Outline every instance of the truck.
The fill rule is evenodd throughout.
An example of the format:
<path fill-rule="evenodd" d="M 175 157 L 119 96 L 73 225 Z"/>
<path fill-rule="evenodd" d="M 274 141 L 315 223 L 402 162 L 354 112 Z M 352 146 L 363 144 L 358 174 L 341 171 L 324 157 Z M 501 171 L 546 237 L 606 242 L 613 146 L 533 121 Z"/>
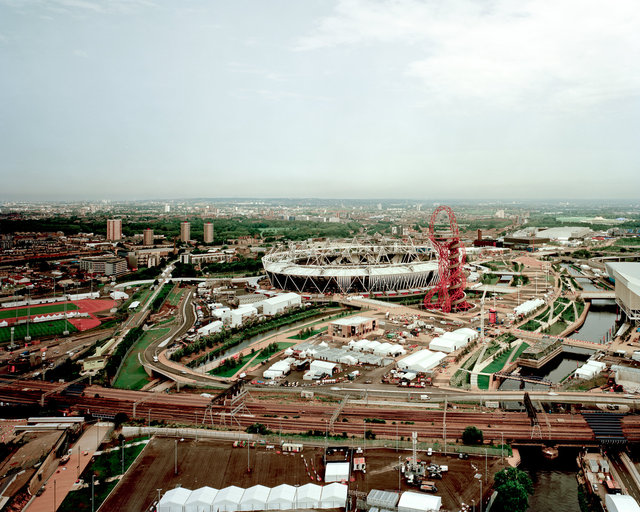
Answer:
<path fill-rule="evenodd" d="M 424 492 L 434 493 L 438 491 L 437 487 L 433 481 L 422 481 L 421 485 L 420 486 L 420 490 Z"/>

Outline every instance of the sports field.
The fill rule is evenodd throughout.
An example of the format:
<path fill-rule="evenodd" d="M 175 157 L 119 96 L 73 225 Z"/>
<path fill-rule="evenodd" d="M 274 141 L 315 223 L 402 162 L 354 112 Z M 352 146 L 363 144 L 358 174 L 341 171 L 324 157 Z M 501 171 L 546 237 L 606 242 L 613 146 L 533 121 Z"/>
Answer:
<path fill-rule="evenodd" d="M 25 307 L 10 309 L 0 309 L 0 320 L 6 319 L 26 317 L 28 313 L 31 317 L 44 314 L 64 312 L 65 308 L 64 303 L 43 305 L 42 306 L 34 305 L 29 308 Z M 69 302 L 66 306 L 68 312 L 70 311 L 79 309 L 77 305 Z"/>
<path fill-rule="evenodd" d="M 71 334 L 78 330 L 69 322 L 65 322 L 65 320 L 55 320 L 51 321 L 29 324 L 29 334 L 32 338 L 61 335 L 67 329 Z M 26 324 L 15 326 L 14 337 L 14 341 L 23 340 L 27 333 L 27 328 Z M 11 333 L 11 327 L 0 328 L 0 343 L 10 342 Z"/>
<path fill-rule="evenodd" d="M 146 372 L 140 363 L 138 357 L 151 343 L 165 336 L 170 332 L 170 328 L 161 328 L 159 329 L 152 329 L 144 333 L 129 353 L 113 386 L 117 388 L 137 390 L 140 389 L 149 382 L 149 378 Z"/>

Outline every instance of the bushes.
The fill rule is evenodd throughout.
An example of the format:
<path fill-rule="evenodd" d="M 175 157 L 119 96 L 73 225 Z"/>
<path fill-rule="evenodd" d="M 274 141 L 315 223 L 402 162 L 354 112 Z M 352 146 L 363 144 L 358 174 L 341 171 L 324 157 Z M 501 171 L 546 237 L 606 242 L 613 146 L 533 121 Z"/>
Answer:
<path fill-rule="evenodd" d="M 474 426 L 469 426 L 464 429 L 462 436 L 463 443 L 467 445 L 471 445 L 482 444 L 483 440 L 483 431 Z"/>

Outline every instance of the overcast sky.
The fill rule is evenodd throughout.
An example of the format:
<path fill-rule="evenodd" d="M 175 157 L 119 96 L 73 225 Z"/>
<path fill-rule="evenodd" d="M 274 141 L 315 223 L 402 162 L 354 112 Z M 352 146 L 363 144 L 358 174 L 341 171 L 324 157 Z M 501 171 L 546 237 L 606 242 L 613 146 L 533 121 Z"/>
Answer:
<path fill-rule="evenodd" d="M 640 185 L 640 11 L 637 0 L 438 1 L 298 0 L 163 1 L 159 0 L 0 0 L 0 199 L 122 199 L 254 196 L 274 197 L 415 198 L 639 198 Z"/>

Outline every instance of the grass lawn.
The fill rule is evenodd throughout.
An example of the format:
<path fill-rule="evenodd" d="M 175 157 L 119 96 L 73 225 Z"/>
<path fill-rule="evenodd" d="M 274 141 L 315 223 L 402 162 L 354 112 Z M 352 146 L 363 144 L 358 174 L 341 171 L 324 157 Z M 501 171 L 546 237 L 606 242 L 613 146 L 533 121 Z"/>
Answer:
<path fill-rule="evenodd" d="M 96 473 L 95 498 L 95 510 L 97 510 L 117 483 L 117 480 L 106 483 L 105 479 L 122 474 L 122 455 L 120 449 L 99 455 L 93 463 L 88 466 L 80 477 L 90 486 L 79 490 L 70 492 L 58 509 L 60 512 L 72 512 L 86 510 L 91 510 L 91 475 Z M 124 453 L 124 464 L 125 472 L 144 448 L 145 444 L 129 447 L 126 443 Z"/>
<path fill-rule="evenodd" d="M 159 329 L 152 329 L 144 333 L 133 348 L 132 348 L 124 362 L 118 377 L 114 383 L 114 387 L 125 389 L 141 389 L 149 380 L 147 373 L 141 365 L 138 359 L 138 354 L 142 353 L 150 344 L 168 334 L 170 330 L 169 328 L 161 328 Z"/>
<path fill-rule="evenodd" d="M 521 326 L 520 325 L 519 329 L 527 331 L 535 331 L 538 327 L 539 329 L 540 325 L 537 321 L 532 319 L 527 322 Z"/>
<path fill-rule="evenodd" d="M 186 290 L 182 289 L 176 288 L 169 294 L 167 300 L 171 306 L 177 306 L 183 293 Z"/>
<path fill-rule="evenodd" d="M 530 345 L 524 342 L 523 342 L 516 351 L 512 360 L 514 360 L 518 358 L 529 346 Z"/>
<path fill-rule="evenodd" d="M 9 319 L 19 317 L 26 317 L 28 313 L 32 317 L 50 313 L 57 313 L 64 312 L 65 308 L 65 304 L 52 304 L 41 306 L 33 305 L 29 308 L 25 307 L 11 310 L 0 309 L 0 320 L 5 319 Z M 67 311 L 71 311 L 79 309 L 79 307 L 72 303 L 68 303 L 66 306 Z"/>
<path fill-rule="evenodd" d="M 514 349 L 511 349 L 494 359 L 491 363 L 481 370 L 482 372 L 487 373 L 494 373 L 502 370 L 504 366 L 508 360 Z M 489 386 L 489 376 L 479 375 L 478 378 L 478 388 L 486 390 Z"/>
<path fill-rule="evenodd" d="M 284 350 L 289 347 L 295 345 L 295 343 L 283 342 L 279 342 L 277 351 L 270 354 L 265 354 L 264 348 L 255 359 L 254 363 L 259 363 L 283 350 Z"/>
<path fill-rule="evenodd" d="M 70 323 L 63 320 L 55 320 L 51 321 L 29 324 L 29 335 L 33 338 L 61 335 L 66 329 L 71 333 L 77 332 L 77 329 Z M 15 326 L 14 337 L 14 341 L 23 340 L 27 332 L 26 324 Z M 11 327 L 0 328 L 0 343 L 9 342 L 11 338 Z"/>
<path fill-rule="evenodd" d="M 303 340 L 305 340 L 317 334 L 327 331 L 328 327 L 327 328 L 326 326 L 319 329 L 315 329 L 310 331 L 306 334 L 301 336 L 300 334 L 297 334 L 293 336 L 288 337 L 288 339 Z"/>
<path fill-rule="evenodd" d="M 564 322 L 564 321 L 560 319 L 549 327 L 547 332 L 545 333 L 553 336 L 557 336 L 561 334 L 567 328 L 568 324 Z"/>

